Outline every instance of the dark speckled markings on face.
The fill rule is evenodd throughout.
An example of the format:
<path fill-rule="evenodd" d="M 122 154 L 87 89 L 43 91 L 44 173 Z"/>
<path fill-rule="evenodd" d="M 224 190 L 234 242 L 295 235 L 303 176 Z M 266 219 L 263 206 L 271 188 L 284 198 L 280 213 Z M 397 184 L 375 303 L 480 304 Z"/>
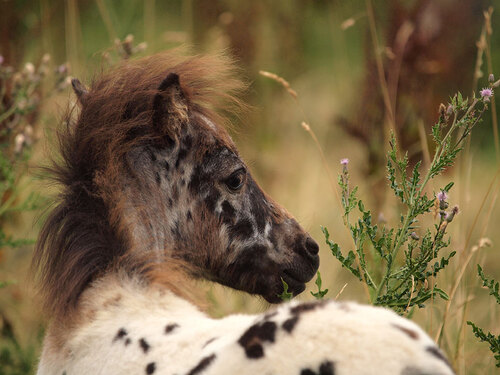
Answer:
<path fill-rule="evenodd" d="M 254 232 L 253 226 L 251 220 L 248 218 L 243 218 L 237 222 L 233 225 L 229 226 L 229 230 L 230 236 L 233 240 L 244 240 L 252 236 Z"/>
<path fill-rule="evenodd" d="M 165 241 L 160 246 L 177 252 L 174 256 L 189 262 L 199 270 L 200 275 L 234 288 L 261 295 L 270 302 L 279 302 L 277 295 L 282 292 L 282 277 L 294 294 L 302 293 L 306 283 L 313 277 L 318 267 L 317 245 L 289 214 L 262 191 L 252 177 L 226 132 L 216 124 L 203 115 L 194 112 L 189 115 L 189 120 L 166 147 L 146 146 L 143 161 L 135 163 L 150 176 L 151 182 L 148 186 L 159 186 L 165 212 L 163 227 L 153 225 L 149 230 L 151 238 L 165 232 Z"/>

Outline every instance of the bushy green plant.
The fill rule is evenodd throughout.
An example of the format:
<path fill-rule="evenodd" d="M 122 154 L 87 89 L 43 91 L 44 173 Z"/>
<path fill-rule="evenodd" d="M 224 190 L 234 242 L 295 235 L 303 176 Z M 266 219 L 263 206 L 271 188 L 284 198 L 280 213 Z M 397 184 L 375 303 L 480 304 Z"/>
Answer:
<path fill-rule="evenodd" d="M 452 97 L 448 106 L 441 104 L 439 111 L 439 119 L 432 129 L 432 135 L 435 145 L 434 158 L 424 173 L 421 162 L 410 168 L 407 154 L 399 157 L 395 138 L 392 134 L 387 160 L 387 176 L 390 187 L 402 207 L 399 219 L 393 226 L 380 221 L 376 223 L 371 214 L 357 194 L 358 188 L 351 185 L 347 159 L 341 160 L 342 170 L 337 181 L 341 190 L 341 202 L 343 209 L 343 221 L 349 232 L 353 242 L 353 249 L 346 253 L 341 251 L 339 244 L 331 240 L 328 228 L 322 228 L 326 241 L 334 257 L 359 280 L 366 284 L 372 304 L 386 306 L 401 313 L 414 306 L 424 307 L 425 302 L 438 296 L 444 299 L 448 298 L 447 293 L 436 285 L 435 276 L 447 266 L 456 251 L 442 255 L 443 250 L 450 245 L 450 240 L 446 235 L 446 229 L 458 212 L 458 206 L 449 207 L 448 194 L 453 185 L 453 181 L 431 195 L 426 190 L 427 183 L 454 163 L 473 127 L 479 123 L 483 114 L 487 110 L 494 87 L 499 86 L 499 81 L 480 91 L 480 97 L 465 98 L 459 93 Z M 430 215 L 433 210 L 437 213 L 432 228 L 425 228 L 420 225 L 423 215 Z"/>

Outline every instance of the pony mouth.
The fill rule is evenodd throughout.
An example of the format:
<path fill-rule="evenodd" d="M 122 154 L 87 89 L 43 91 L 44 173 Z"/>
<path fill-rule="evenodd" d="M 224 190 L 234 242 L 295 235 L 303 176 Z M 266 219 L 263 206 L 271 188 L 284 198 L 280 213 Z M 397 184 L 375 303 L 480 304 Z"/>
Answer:
<path fill-rule="evenodd" d="M 288 285 L 288 293 L 292 293 L 293 297 L 297 296 L 305 290 L 306 286 L 306 282 L 312 278 L 305 275 L 292 270 L 284 270 L 281 274 L 276 286 L 276 287 L 271 294 L 263 295 L 263 297 L 267 302 L 275 304 L 283 302 L 283 301 L 279 295 L 283 293 L 284 289 L 283 285 L 282 280 Z"/>
<path fill-rule="evenodd" d="M 283 277 L 285 280 L 288 279 L 294 282 L 302 283 L 304 284 L 311 280 L 311 279 L 314 274 L 314 272 L 311 273 L 311 275 L 292 269 L 287 269 L 283 271 Z"/>

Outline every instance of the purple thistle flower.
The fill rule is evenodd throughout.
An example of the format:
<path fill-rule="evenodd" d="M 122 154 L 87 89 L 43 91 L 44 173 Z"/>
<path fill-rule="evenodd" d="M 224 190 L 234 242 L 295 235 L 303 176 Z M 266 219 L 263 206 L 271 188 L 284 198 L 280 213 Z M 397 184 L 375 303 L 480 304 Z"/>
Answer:
<path fill-rule="evenodd" d="M 342 160 L 341 158 L 340 164 L 344 166 L 347 166 L 349 162 L 349 159 L 347 158 L 343 158 Z"/>
<path fill-rule="evenodd" d="M 437 193 L 436 198 L 441 202 L 443 202 L 447 200 L 448 198 L 448 196 L 446 192 L 444 191 L 439 191 L 441 192 Z"/>
<path fill-rule="evenodd" d="M 0 65 L 2 65 L 4 61 L 4 57 L 1 55 L 0 56 Z"/>
<path fill-rule="evenodd" d="M 489 102 L 491 97 L 493 96 L 493 90 L 490 88 L 485 88 L 481 90 L 480 93 L 481 96 L 485 102 Z"/>

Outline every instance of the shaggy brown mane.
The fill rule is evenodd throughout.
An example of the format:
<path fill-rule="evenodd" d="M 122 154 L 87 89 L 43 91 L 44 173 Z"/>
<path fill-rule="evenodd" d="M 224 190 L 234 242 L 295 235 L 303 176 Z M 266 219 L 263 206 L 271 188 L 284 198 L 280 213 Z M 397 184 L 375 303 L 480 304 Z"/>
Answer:
<path fill-rule="evenodd" d="M 232 110 L 244 106 L 234 95 L 245 87 L 234 75 L 234 65 L 224 54 L 199 57 L 184 57 L 170 53 L 162 53 L 134 61 L 127 61 L 96 79 L 82 102 L 82 107 L 78 118 L 74 120 L 70 110 L 64 119 L 62 129 L 58 134 L 61 158 L 48 169 L 61 188 L 53 209 L 40 232 L 31 268 L 38 274 L 40 289 L 48 314 L 56 319 L 68 314 L 77 305 L 78 299 L 88 284 L 114 267 L 130 271 L 147 269 L 147 261 L 131 256 L 131 245 L 130 230 L 123 223 L 123 197 L 120 193 L 120 174 L 124 165 L 124 156 L 138 145 L 162 141 L 162 136 L 152 124 L 152 103 L 158 87 L 168 73 L 176 73 L 189 103 L 190 109 L 201 112 L 215 122 L 224 124 L 224 119 L 217 110 Z M 168 285 L 168 276 L 163 276 L 163 283 Z"/>

